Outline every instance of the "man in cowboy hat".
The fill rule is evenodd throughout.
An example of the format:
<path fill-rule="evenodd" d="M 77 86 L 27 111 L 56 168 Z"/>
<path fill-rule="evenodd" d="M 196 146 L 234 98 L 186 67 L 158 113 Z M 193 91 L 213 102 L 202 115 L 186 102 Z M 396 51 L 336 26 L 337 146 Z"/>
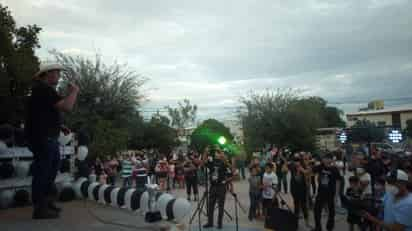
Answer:
<path fill-rule="evenodd" d="M 33 154 L 33 173 L 32 185 L 33 219 L 47 219 L 58 218 L 61 209 L 55 206 L 52 196 L 54 189 L 54 182 L 57 174 L 60 158 L 58 138 L 61 130 L 63 129 L 62 124 L 61 111 L 71 111 L 78 95 L 79 89 L 76 85 L 70 84 L 68 88 L 69 94 L 65 97 L 60 96 L 55 90 L 60 78 L 60 73 L 64 68 L 58 64 L 45 64 L 40 66 L 40 70 L 33 76 L 33 84 L 31 94 L 28 101 L 27 114 L 25 126 L 25 132 L 29 147 Z"/>

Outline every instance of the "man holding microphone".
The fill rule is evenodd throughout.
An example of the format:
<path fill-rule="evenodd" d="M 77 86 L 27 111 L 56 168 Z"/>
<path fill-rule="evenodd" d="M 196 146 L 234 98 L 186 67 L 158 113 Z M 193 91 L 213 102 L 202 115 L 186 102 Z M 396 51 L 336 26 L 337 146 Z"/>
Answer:
<path fill-rule="evenodd" d="M 46 64 L 40 66 L 40 70 L 33 76 L 33 84 L 31 94 L 28 101 L 27 114 L 25 126 L 25 132 L 27 140 L 29 144 L 29 148 L 33 154 L 32 185 L 33 219 L 51 219 L 58 218 L 61 209 L 56 206 L 52 197 L 55 179 L 59 168 L 60 154 L 58 138 L 61 130 L 66 133 L 70 132 L 67 128 L 63 127 L 61 112 L 71 111 L 76 101 L 80 89 L 74 84 L 68 85 L 68 95 L 64 98 L 57 93 L 56 88 L 60 79 L 60 72 L 65 69 L 60 64 Z"/>

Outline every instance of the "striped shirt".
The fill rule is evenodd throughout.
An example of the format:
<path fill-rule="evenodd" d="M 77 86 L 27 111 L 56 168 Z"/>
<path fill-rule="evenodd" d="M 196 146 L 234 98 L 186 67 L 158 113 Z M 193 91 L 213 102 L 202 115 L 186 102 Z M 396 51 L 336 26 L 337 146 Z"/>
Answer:
<path fill-rule="evenodd" d="M 131 161 L 127 160 L 123 160 L 122 163 L 121 177 L 124 178 L 130 177 L 132 174 L 133 166 Z"/>

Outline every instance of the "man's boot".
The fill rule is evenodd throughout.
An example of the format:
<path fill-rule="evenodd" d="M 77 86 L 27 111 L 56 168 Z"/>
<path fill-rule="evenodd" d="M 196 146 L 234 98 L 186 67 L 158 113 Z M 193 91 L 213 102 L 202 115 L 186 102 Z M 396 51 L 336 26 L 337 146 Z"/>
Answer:
<path fill-rule="evenodd" d="M 48 204 L 48 209 L 49 209 L 57 213 L 60 213 L 62 210 L 62 208 L 58 207 L 54 202 L 50 201 Z"/>
<path fill-rule="evenodd" d="M 55 219 L 59 217 L 59 214 L 56 212 L 49 209 L 48 208 L 48 207 L 43 205 L 41 206 L 34 206 L 34 208 L 32 216 L 33 219 Z"/>
<path fill-rule="evenodd" d="M 203 228 L 205 228 L 205 229 L 213 227 L 213 224 L 208 223 L 204 225 L 203 224 Z"/>
<path fill-rule="evenodd" d="M 62 208 L 58 207 L 55 202 L 56 200 L 56 198 L 54 197 L 49 197 L 47 200 L 47 207 L 48 209 L 53 211 L 57 213 L 60 213 L 62 210 Z"/>

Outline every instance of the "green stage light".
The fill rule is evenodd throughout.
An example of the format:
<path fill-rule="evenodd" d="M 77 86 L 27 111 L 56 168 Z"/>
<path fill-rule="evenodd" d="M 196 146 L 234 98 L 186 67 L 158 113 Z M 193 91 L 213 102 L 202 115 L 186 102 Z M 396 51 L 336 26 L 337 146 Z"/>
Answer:
<path fill-rule="evenodd" d="M 226 142 L 226 138 L 222 136 L 221 135 L 218 139 L 218 143 L 222 145 L 224 145 Z"/>

